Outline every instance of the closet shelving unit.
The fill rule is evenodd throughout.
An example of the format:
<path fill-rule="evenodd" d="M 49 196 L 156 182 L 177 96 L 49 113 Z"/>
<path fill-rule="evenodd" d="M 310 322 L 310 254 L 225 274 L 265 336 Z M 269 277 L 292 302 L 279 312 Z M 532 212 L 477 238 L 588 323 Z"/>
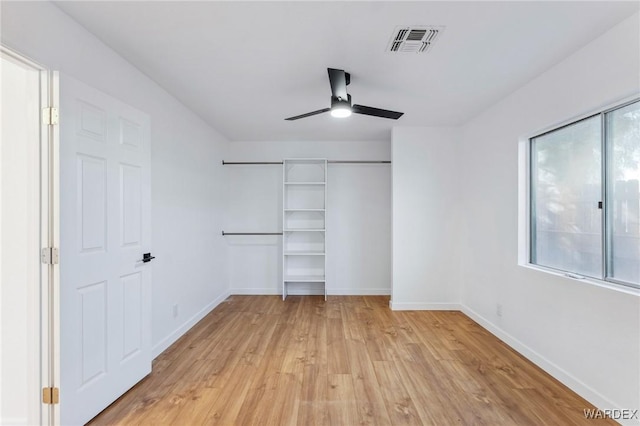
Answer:
<path fill-rule="evenodd" d="M 283 301 L 288 296 L 290 286 L 303 285 L 311 286 L 315 284 L 322 287 L 325 300 L 326 300 L 326 241 L 327 159 L 297 158 L 283 160 L 283 287 L 282 291 Z"/>

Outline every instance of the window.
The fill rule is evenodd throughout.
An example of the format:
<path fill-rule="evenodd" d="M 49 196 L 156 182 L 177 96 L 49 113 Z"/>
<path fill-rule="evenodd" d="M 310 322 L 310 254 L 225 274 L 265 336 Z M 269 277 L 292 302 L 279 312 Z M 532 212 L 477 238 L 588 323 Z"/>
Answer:
<path fill-rule="evenodd" d="M 581 276 L 595 278 L 640 288 L 640 101 L 635 101 L 552 130 L 530 139 L 530 263 Z"/>

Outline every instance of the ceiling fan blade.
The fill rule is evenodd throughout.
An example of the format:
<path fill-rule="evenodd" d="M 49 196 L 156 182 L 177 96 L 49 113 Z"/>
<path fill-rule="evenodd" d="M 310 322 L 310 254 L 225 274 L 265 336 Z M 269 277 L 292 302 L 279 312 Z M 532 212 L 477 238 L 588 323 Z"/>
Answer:
<path fill-rule="evenodd" d="M 332 97 L 336 98 L 347 99 L 347 83 L 346 74 L 344 70 L 329 68 L 328 67 L 328 71 L 332 94 Z"/>
<path fill-rule="evenodd" d="M 392 119 L 396 120 L 401 117 L 404 113 L 371 107 L 360 105 L 352 105 L 352 112 L 355 113 L 372 116 L 385 118 Z"/>
<path fill-rule="evenodd" d="M 287 118 L 284 119 L 290 121 L 308 117 L 326 112 L 330 111 L 330 108 L 323 108 L 325 109 L 318 110 L 311 112 Z"/>

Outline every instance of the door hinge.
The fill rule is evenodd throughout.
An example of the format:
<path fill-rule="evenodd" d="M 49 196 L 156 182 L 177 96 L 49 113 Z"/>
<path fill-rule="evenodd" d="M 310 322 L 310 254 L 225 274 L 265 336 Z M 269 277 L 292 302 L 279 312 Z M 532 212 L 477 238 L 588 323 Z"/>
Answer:
<path fill-rule="evenodd" d="M 47 248 L 42 248 L 41 253 L 41 262 L 44 264 L 48 264 L 52 265 L 60 263 L 59 262 L 59 253 L 57 248 L 49 247 L 45 247 Z"/>
<path fill-rule="evenodd" d="M 59 113 L 57 108 L 53 107 L 46 107 L 48 108 L 43 108 L 43 124 L 48 125 L 55 125 L 59 124 Z"/>
<path fill-rule="evenodd" d="M 42 389 L 42 402 L 45 404 L 52 405 L 59 404 L 59 388 L 55 387 L 46 387 Z"/>

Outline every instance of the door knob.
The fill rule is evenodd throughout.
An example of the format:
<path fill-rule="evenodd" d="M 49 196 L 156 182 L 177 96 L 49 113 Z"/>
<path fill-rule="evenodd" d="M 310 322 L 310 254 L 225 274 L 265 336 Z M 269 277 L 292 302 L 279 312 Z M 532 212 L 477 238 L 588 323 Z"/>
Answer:
<path fill-rule="evenodd" d="M 155 259 L 155 256 L 151 256 L 151 253 L 144 253 L 142 259 L 140 260 L 144 263 L 150 262 L 151 260 Z"/>

